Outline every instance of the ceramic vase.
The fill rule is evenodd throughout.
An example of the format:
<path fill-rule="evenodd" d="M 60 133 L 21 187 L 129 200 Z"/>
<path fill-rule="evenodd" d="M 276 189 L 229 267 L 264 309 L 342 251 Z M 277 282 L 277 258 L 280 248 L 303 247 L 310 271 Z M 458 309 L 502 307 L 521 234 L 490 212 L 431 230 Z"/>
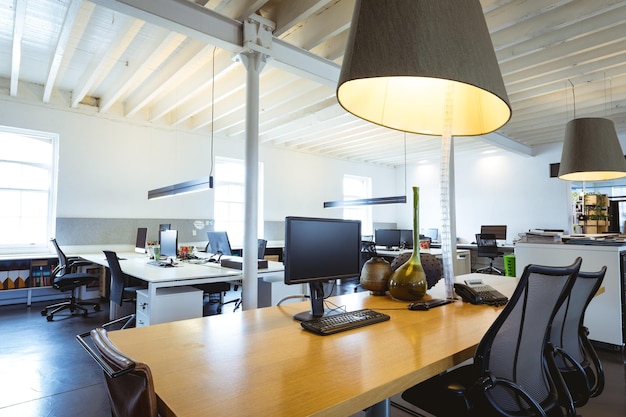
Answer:
<path fill-rule="evenodd" d="M 421 263 L 419 244 L 414 244 L 411 257 L 390 276 L 389 283 L 389 292 L 396 299 L 408 301 L 416 301 L 421 299 L 425 295 L 427 288 L 427 284 L 426 275 Z M 413 242 L 419 242 L 419 191 L 418 187 L 413 187 Z"/>
<path fill-rule="evenodd" d="M 369 290 L 371 295 L 385 295 L 388 288 L 388 281 L 390 276 L 393 272 L 390 263 L 381 257 L 373 257 L 366 261 L 363 266 L 360 277 L 360 283 L 362 288 Z"/>

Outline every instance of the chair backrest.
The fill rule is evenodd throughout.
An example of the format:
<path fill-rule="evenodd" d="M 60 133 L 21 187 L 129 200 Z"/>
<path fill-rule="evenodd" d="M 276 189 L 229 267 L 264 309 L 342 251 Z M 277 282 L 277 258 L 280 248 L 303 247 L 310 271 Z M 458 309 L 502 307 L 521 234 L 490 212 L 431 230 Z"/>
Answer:
<path fill-rule="evenodd" d="M 577 258 L 572 265 L 565 267 L 552 267 L 533 265 L 526 266 L 517 286 L 508 303 L 496 320 L 483 337 L 477 348 L 474 359 L 475 368 L 483 383 L 484 397 L 501 415 L 524 415 L 521 411 L 528 408 L 528 401 L 517 391 L 512 389 L 505 381 L 509 381 L 517 385 L 544 409 L 558 408 L 559 395 L 567 392 L 560 379 L 555 382 L 548 372 L 546 366 L 548 357 L 546 348 L 548 331 L 554 316 L 572 288 L 581 264 L 581 258 Z M 565 405 L 572 399 L 561 399 Z"/>
<path fill-rule="evenodd" d="M 122 272 L 116 252 L 105 250 L 103 251 L 109 265 L 111 279 L 110 290 L 110 300 L 120 306 L 123 304 L 123 295 L 126 282 L 125 274 Z"/>
<path fill-rule="evenodd" d="M 584 325 L 584 315 L 587 307 L 602 284 L 606 271 L 606 265 L 601 270 L 594 272 L 579 272 L 573 287 L 565 301 L 555 316 L 550 331 L 548 341 L 564 352 L 570 358 L 566 360 L 563 354 L 556 354 L 555 360 L 567 384 L 576 406 L 584 405 L 590 396 L 599 394 L 604 384 L 604 377 L 602 368 L 594 348 L 588 342 Z M 569 360 L 573 360 L 581 366 L 582 376 L 575 367 Z"/>
<path fill-rule="evenodd" d="M 258 239 L 258 258 L 256 259 L 264 259 L 266 249 L 267 245 L 267 240 L 262 239 Z"/>
<path fill-rule="evenodd" d="M 109 338 L 104 328 L 91 329 L 90 336 L 99 354 L 98 358 L 93 351 L 87 350 L 103 369 L 107 386 L 113 417 L 158 417 L 156 394 L 154 390 L 153 380 L 150 369 L 146 364 L 135 361 L 118 350 Z"/>
<path fill-rule="evenodd" d="M 498 257 L 498 250 L 496 238 L 494 234 L 486 234 L 480 233 L 475 235 L 477 247 L 477 255 L 481 257 Z"/>
<path fill-rule="evenodd" d="M 70 272 L 68 269 L 68 258 L 61 249 L 58 244 L 55 238 L 52 238 L 51 241 L 56 251 L 58 259 L 58 264 L 53 274 L 55 277 L 58 276 L 60 277 Z"/>

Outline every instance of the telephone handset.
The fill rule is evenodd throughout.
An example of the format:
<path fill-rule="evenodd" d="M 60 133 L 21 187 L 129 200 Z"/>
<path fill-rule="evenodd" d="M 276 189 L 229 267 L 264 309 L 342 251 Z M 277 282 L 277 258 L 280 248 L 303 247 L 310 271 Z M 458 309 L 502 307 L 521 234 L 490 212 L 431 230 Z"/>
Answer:
<path fill-rule="evenodd" d="M 506 304 L 508 302 L 508 298 L 490 286 L 483 283 L 481 279 L 470 279 L 465 281 L 465 284 L 455 283 L 454 285 L 456 293 L 465 301 L 474 304 L 485 304 L 498 306 Z"/>
<path fill-rule="evenodd" d="M 467 285 L 459 283 L 454 283 L 455 292 L 465 301 L 474 304 L 480 304 L 482 301 L 482 299 L 478 293 Z"/>

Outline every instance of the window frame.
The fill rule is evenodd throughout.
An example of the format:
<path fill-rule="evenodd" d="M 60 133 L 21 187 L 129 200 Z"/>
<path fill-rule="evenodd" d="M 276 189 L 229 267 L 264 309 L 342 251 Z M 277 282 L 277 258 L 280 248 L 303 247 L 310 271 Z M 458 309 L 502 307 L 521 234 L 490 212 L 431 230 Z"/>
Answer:
<path fill-rule="evenodd" d="M 0 244 L 0 254 L 17 254 L 22 253 L 26 254 L 50 252 L 49 239 L 55 236 L 56 232 L 56 221 L 57 205 L 58 183 L 59 139 L 59 134 L 55 133 L 15 127 L 3 125 L 0 125 L 0 134 L 5 134 L 23 136 L 32 139 L 44 141 L 51 145 L 51 159 L 48 164 L 14 161 L 6 159 L 1 160 L 25 166 L 31 166 L 47 169 L 48 173 L 48 189 L 47 194 L 48 205 L 46 225 L 46 236 L 42 242 L 34 242 L 26 244 L 20 243 L 16 243 Z M 14 188 L 19 191 L 32 191 L 31 189 L 21 188 Z"/>
<path fill-rule="evenodd" d="M 371 177 L 359 176 L 358 175 L 344 174 L 342 184 L 343 201 L 347 201 L 357 199 L 366 199 L 371 198 L 372 192 L 372 181 Z M 352 219 L 361 220 L 362 223 L 361 228 L 363 236 L 373 235 L 373 228 L 372 207 L 369 205 L 363 205 L 359 206 L 352 206 L 344 207 L 342 217 L 345 219 Z M 346 180 L 356 180 L 364 184 L 365 194 L 347 192 L 346 187 Z M 365 214 L 362 217 L 356 218 L 347 214 L 351 212 L 360 212 Z"/>
<path fill-rule="evenodd" d="M 241 204 L 241 212 L 245 214 L 245 189 L 246 185 L 245 180 L 245 160 L 234 158 L 215 156 L 215 188 L 226 184 L 230 184 L 242 187 L 243 197 Z M 263 237 L 264 232 L 263 211 L 263 163 L 259 161 L 258 170 L 258 223 L 257 232 L 259 237 Z M 220 164 L 227 164 L 237 164 L 242 167 L 244 176 L 241 182 L 221 179 L 218 173 Z M 228 228 L 224 231 L 228 232 L 231 245 L 234 243 L 237 246 L 243 245 L 245 229 L 245 219 L 242 215 L 241 222 L 235 222 L 228 220 L 226 224 L 238 223 L 241 227 L 242 232 L 241 236 L 234 233 L 229 232 Z M 219 226 L 218 211 L 216 207 L 218 203 L 223 202 L 234 203 L 231 201 L 219 200 L 216 191 L 213 203 L 214 221 L 213 230 L 224 230 Z"/>

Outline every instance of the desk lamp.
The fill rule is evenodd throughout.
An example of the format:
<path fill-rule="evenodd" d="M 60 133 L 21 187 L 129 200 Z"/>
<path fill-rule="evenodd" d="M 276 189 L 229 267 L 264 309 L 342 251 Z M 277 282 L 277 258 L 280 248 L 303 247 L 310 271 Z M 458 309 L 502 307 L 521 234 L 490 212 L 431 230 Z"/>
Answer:
<path fill-rule="evenodd" d="M 456 256 L 454 200 L 454 182 L 451 172 L 452 135 L 470 136 L 486 134 L 503 126 L 511 118 L 511 108 L 479 0 L 356 0 L 349 37 L 337 88 L 337 97 L 341 106 L 349 112 L 367 121 L 396 130 L 426 135 L 442 136 L 441 182 L 442 230 L 442 246 L 447 296 L 454 297 L 453 283 L 454 279 L 453 260 Z"/>

